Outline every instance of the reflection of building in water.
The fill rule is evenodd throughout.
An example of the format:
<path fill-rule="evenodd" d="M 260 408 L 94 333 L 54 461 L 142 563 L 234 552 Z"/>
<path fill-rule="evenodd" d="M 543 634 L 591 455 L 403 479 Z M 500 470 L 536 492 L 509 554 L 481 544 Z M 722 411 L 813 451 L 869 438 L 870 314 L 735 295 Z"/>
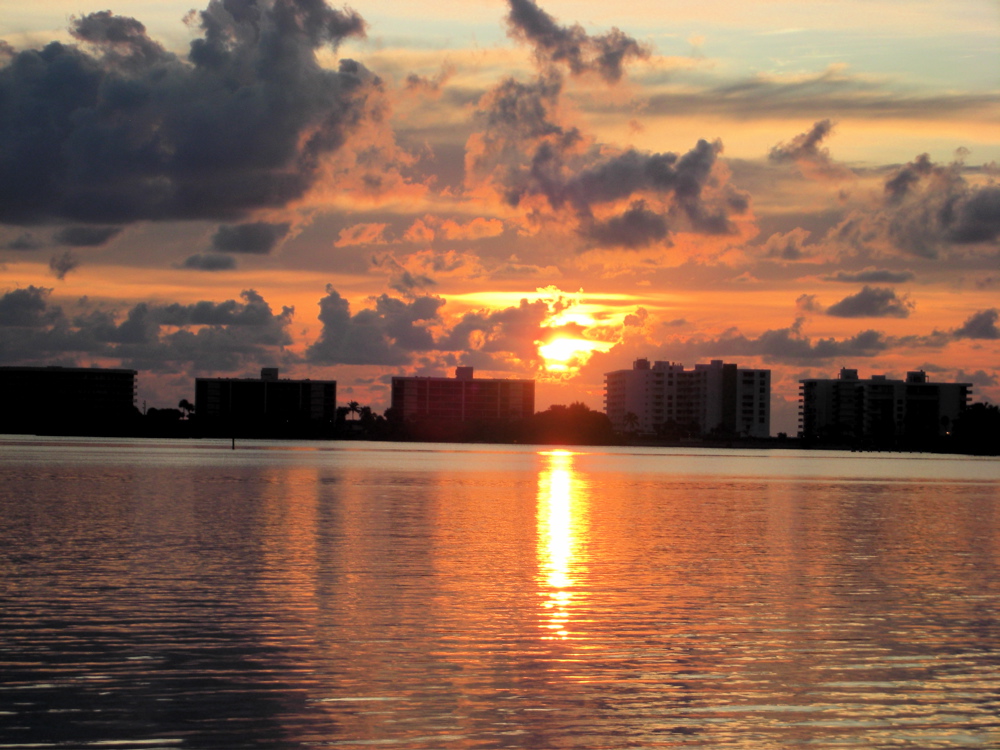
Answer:
<path fill-rule="evenodd" d="M 539 474 L 537 523 L 538 527 L 538 554 L 540 569 L 540 583 L 542 590 L 547 596 L 542 605 L 545 609 L 544 626 L 551 631 L 552 637 L 566 638 L 569 634 L 570 607 L 574 602 L 575 595 L 572 589 L 577 585 L 580 574 L 585 572 L 583 547 L 586 537 L 586 494 L 573 469 L 573 454 L 567 451 L 553 450 L 541 454 L 547 461 L 547 465 Z"/>
<path fill-rule="evenodd" d="M 838 379 L 807 379 L 800 381 L 800 435 L 805 439 L 834 441 L 849 440 L 892 440 L 904 437 L 912 441 L 932 440 L 948 433 L 957 418 L 966 407 L 971 395 L 971 383 L 930 383 L 923 371 L 909 371 L 905 380 L 890 379 L 883 375 L 875 375 L 865 380 L 859 379 L 857 369 L 842 368 Z"/>
<path fill-rule="evenodd" d="M 231 430 L 254 434 L 276 434 L 286 431 L 314 431 L 332 427 L 336 410 L 336 381 L 278 379 L 278 368 L 262 368 L 260 379 L 246 378 L 200 378 L 196 380 L 195 414 L 205 433 L 229 435 Z"/>
<path fill-rule="evenodd" d="M 474 379 L 472 367 L 457 367 L 455 378 L 437 377 L 392 377 L 392 408 L 397 416 L 407 422 L 426 420 L 459 422 L 513 420 L 531 416 L 534 412 L 535 380 L 493 379 Z"/>
<path fill-rule="evenodd" d="M 82 430 L 93 433 L 106 429 L 112 431 L 135 417 L 136 370 L 125 369 L 55 367 L 0 367 L 0 388 L 5 395 L 6 406 L 0 412 L 0 431 L 15 432 L 45 432 L 55 430 Z"/>
<path fill-rule="evenodd" d="M 666 425 L 695 434 L 707 434 L 714 431 L 749 437 L 770 437 L 770 370 L 738 368 L 736 364 L 727 364 L 713 359 L 710 364 L 698 364 L 690 371 L 680 364 L 656 360 L 652 367 L 647 359 L 637 359 L 631 369 L 605 373 L 605 411 L 616 430 L 651 434 L 664 431 Z"/>

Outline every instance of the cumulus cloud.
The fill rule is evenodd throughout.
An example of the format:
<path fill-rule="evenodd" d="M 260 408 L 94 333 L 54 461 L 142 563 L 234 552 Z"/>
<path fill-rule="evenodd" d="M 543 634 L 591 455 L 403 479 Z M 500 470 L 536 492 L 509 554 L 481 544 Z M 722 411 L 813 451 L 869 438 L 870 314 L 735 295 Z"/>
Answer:
<path fill-rule="evenodd" d="M 823 307 L 816 295 L 806 294 L 801 294 L 796 300 L 796 308 L 805 313 L 816 313 L 823 312 Z"/>
<path fill-rule="evenodd" d="M 181 265 L 183 268 L 207 271 L 231 270 L 236 268 L 236 262 L 234 258 L 229 255 L 218 253 L 194 254 L 185 259 Z"/>
<path fill-rule="evenodd" d="M 907 254 L 930 259 L 938 258 L 942 252 L 966 245 L 995 244 L 1000 237 L 1000 186 L 993 183 L 982 185 L 970 184 L 963 175 L 963 164 L 959 161 L 946 165 L 936 164 L 924 153 L 911 162 L 896 169 L 885 181 L 882 205 L 870 210 L 857 211 L 831 234 L 831 238 L 862 248 L 882 243 Z"/>
<path fill-rule="evenodd" d="M 594 221 L 581 228 L 581 233 L 599 246 L 629 249 L 638 249 L 666 240 L 669 231 L 666 220 L 661 214 L 648 210 L 645 201 L 640 199 L 632 202 L 628 210 L 618 216 L 613 216 L 606 221 Z"/>
<path fill-rule="evenodd" d="M 27 224 L 58 220 L 117 223 L 151 220 L 206 218 L 232 220 L 264 208 L 284 207 L 307 192 L 320 174 L 324 158 L 340 149 L 351 134 L 369 120 L 368 98 L 381 84 L 359 64 L 348 60 L 335 72 L 319 66 L 316 53 L 323 47 L 335 48 L 347 37 L 364 35 L 364 21 L 353 11 L 332 9 L 322 0 L 213 0 L 195 17 L 201 36 L 193 41 L 184 60 L 149 38 L 141 22 L 104 11 L 72 19 L 71 32 L 79 42 L 76 46 L 53 42 L 41 48 L 17 51 L 0 71 L 0 100 L 5 102 L 0 124 L 0 222 Z"/>
<path fill-rule="evenodd" d="M 290 231 L 290 224 L 286 222 L 280 223 L 271 223 L 260 221 L 234 225 L 228 225 L 220 226 L 212 239 L 213 249 L 218 252 L 265 255 L 270 253 L 275 247 Z"/>
<path fill-rule="evenodd" d="M 1000 312 L 996 307 L 974 313 L 966 320 L 963 325 L 954 331 L 954 336 L 958 338 L 1000 340 L 1000 329 L 997 324 Z"/>
<path fill-rule="evenodd" d="M 903 318 L 908 317 L 914 305 L 908 300 L 906 294 L 898 298 L 894 290 L 888 288 L 870 287 L 866 285 L 857 294 L 848 296 L 827 308 L 826 314 L 838 317 L 890 317 Z"/>
<path fill-rule="evenodd" d="M 308 348 L 306 356 L 308 361 L 320 364 L 347 364 L 402 365 L 410 362 L 413 352 L 436 349 L 433 336 L 428 326 L 438 320 L 440 307 L 446 303 L 440 297 L 420 296 L 407 303 L 384 294 L 375 300 L 375 307 L 363 309 L 352 315 L 349 303 L 329 284 L 326 289 L 327 295 L 321 299 L 319 319 L 323 325 L 319 339 Z"/>
<path fill-rule="evenodd" d="M 205 301 L 190 305 L 138 303 L 121 316 L 112 310 L 85 307 L 79 314 L 69 315 L 59 306 L 48 303 L 51 290 L 31 287 L 0 295 L 0 363 L 66 361 L 66 357 L 99 357 L 102 361 L 115 360 L 122 366 L 151 371 L 175 371 L 179 369 L 232 372 L 256 365 L 271 365 L 285 358 L 284 347 L 291 343 L 288 331 L 294 311 L 287 306 L 275 314 L 268 303 L 254 290 L 243 291 L 240 301 L 230 300 L 219 303 Z"/>

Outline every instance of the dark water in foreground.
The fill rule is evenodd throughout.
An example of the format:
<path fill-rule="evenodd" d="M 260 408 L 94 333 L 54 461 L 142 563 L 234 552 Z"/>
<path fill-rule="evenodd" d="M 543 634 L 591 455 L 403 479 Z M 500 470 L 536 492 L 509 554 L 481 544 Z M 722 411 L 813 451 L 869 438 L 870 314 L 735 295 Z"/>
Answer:
<path fill-rule="evenodd" d="M 108 441 L 0 438 L 0 747 L 214 748 L 285 747 L 492 748 L 998 748 L 1000 736 L 1000 464 L 996 459 L 906 455 L 596 449 L 571 452 L 527 447 L 261 443 Z"/>

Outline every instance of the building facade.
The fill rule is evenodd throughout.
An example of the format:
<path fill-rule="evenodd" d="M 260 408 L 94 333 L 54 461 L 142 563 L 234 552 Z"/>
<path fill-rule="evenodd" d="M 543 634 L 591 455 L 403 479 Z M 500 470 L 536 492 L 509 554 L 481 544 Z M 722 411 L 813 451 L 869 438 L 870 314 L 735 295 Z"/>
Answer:
<path fill-rule="evenodd" d="M 401 376 L 392 378 L 391 406 L 395 417 L 405 422 L 435 421 L 457 423 L 519 420 L 534 414 L 535 392 L 535 380 L 497 379 L 474 378 L 473 367 L 458 367 L 454 378 L 440 377 Z"/>
<path fill-rule="evenodd" d="M 845 443 L 865 441 L 890 444 L 902 441 L 917 443 L 934 440 L 948 434 L 955 421 L 964 410 L 971 396 L 971 383 L 930 383 L 924 371 L 908 372 L 905 380 L 891 379 L 883 375 L 874 375 L 868 379 L 859 379 L 857 369 L 842 368 L 838 379 L 807 379 L 800 381 L 800 437 L 811 441 Z"/>
<path fill-rule="evenodd" d="M 0 413 L 0 432 L 92 432 L 99 435 L 102 431 L 116 432 L 123 425 L 136 417 L 135 403 L 137 371 L 129 369 L 54 367 L 0 367 L 0 388 L 7 396 L 7 405 Z"/>
<path fill-rule="evenodd" d="M 683 429 L 685 433 L 705 435 L 713 433 L 751 437 L 768 437 L 770 433 L 770 370 L 744 369 L 717 359 L 687 371 L 680 363 L 657 361 L 652 364 L 646 359 L 637 359 L 631 369 L 605 373 L 605 411 L 616 430 L 652 434 L 663 433 L 671 427 Z"/>
<path fill-rule="evenodd" d="M 280 434 L 284 432 L 320 431 L 324 428 L 332 428 L 336 414 L 336 381 L 279 379 L 279 370 L 275 368 L 262 368 L 260 379 L 246 378 L 197 378 L 195 384 L 195 416 L 205 434 L 227 435 L 231 433 L 252 434 Z"/>

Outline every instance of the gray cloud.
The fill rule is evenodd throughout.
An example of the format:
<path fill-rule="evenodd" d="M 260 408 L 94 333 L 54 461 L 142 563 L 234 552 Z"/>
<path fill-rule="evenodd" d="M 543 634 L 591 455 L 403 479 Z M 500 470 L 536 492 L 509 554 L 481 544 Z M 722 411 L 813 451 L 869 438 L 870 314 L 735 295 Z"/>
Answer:
<path fill-rule="evenodd" d="M 835 274 L 824 277 L 825 281 L 849 283 L 902 283 L 912 280 L 916 275 L 911 271 L 894 272 L 886 269 L 869 268 L 858 272 L 850 272 L 840 271 Z"/>
<path fill-rule="evenodd" d="M 892 317 L 903 318 L 908 317 L 913 305 L 905 296 L 897 297 L 894 290 L 887 288 L 870 287 L 866 285 L 857 294 L 848 296 L 827 308 L 826 314 L 838 317 Z"/>
<path fill-rule="evenodd" d="M 228 255 L 217 253 L 194 254 L 185 259 L 181 265 L 183 268 L 207 271 L 211 271 L 230 270 L 235 269 L 237 265 L 235 259 Z"/>
<path fill-rule="evenodd" d="M 294 311 L 287 307 L 275 314 L 261 296 L 252 290 L 242 292 L 241 301 L 230 300 L 222 303 L 202 302 L 191 305 L 155 305 L 143 303 L 134 306 L 122 317 L 113 311 L 87 308 L 73 317 L 66 315 L 61 307 L 48 304 L 49 289 L 30 287 L 23 290 L 14 290 L 0 297 L 0 362 L 8 363 L 65 361 L 82 355 L 95 356 L 137 369 L 159 371 L 193 370 L 231 372 L 257 365 L 269 365 L 289 358 L 282 349 L 291 342 L 288 330 Z"/>
<path fill-rule="evenodd" d="M 982 339 L 994 340 L 1000 339 L 1000 329 L 997 325 L 1000 312 L 996 307 L 977 312 L 968 318 L 961 327 L 955 330 L 952 334 L 957 338 Z"/>
<path fill-rule="evenodd" d="M 632 202 L 630 208 L 621 215 L 613 217 L 603 222 L 594 222 L 580 231 L 599 246 L 629 249 L 639 249 L 665 240 L 668 234 L 668 227 L 664 216 L 647 209 L 645 201 L 637 200 Z"/>
<path fill-rule="evenodd" d="M 4 246 L 5 249 L 19 251 L 27 251 L 36 250 L 44 246 L 45 243 L 29 232 L 25 232 Z"/>
<path fill-rule="evenodd" d="M 53 256 L 49 262 L 49 266 L 50 270 L 59 280 L 63 280 L 67 274 L 79 267 L 80 263 L 78 256 L 71 251 L 66 251 L 61 255 Z"/>
<path fill-rule="evenodd" d="M 324 70 L 317 61 L 317 49 L 364 33 L 364 23 L 354 11 L 332 9 L 322 0 L 213 0 L 196 16 L 202 36 L 192 42 L 186 60 L 177 57 L 149 38 L 140 22 L 103 11 L 74 19 L 71 29 L 80 47 L 53 42 L 43 48 L 17 51 L 0 71 L 0 143 L 0 222 L 27 224 L 57 220 L 124 223 L 145 219 L 238 218 L 263 207 L 281 207 L 303 195 L 318 177 L 322 158 L 340 148 L 349 134 L 368 120 L 370 105 L 367 97 L 381 84 L 359 64 L 344 60 L 339 71 Z"/>
<path fill-rule="evenodd" d="M 220 226 L 212 240 L 212 244 L 215 251 L 223 252 L 249 254 L 268 254 L 288 233 L 290 229 L 290 223 L 271 223 L 260 221 L 235 225 Z"/>
<path fill-rule="evenodd" d="M 822 143 L 830 134 L 834 126 L 831 120 L 826 119 L 816 122 L 810 130 L 798 135 L 789 142 L 772 147 L 768 155 L 769 160 L 774 163 L 795 163 L 806 175 L 838 178 L 850 176 L 849 170 L 834 163 L 828 149 L 820 147 Z"/>
<path fill-rule="evenodd" d="M 607 81 L 613 83 L 619 81 L 623 75 L 625 63 L 632 59 L 647 59 L 650 53 L 648 49 L 616 28 L 604 35 L 591 36 L 578 24 L 571 26 L 561 26 L 547 13 L 540 8 L 531 0 L 508 0 L 510 10 L 507 19 L 510 32 L 513 37 L 531 44 L 539 61 L 546 65 L 565 64 L 574 76 L 589 72 L 596 72 Z"/>
<path fill-rule="evenodd" d="M 54 241 L 58 244 L 73 247 L 98 247 L 107 243 L 121 232 L 121 227 L 93 226 L 71 226 L 58 230 L 53 237 Z"/>
<path fill-rule="evenodd" d="M 355 364 L 400 365 L 410 362 L 413 352 L 434 350 L 436 346 L 432 335 L 426 325 L 439 320 L 438 311 L 445 302 L 439 297 L 422 296 L 406 302 L 383 295 L 376 299 L 375 309 L 363 309 L 352 316 L 349 302 L 328 284 L 326 296 L 320 300 L 319 318 L 323 325 L 319 339 L 308 348 L 306 355 L 307 361 L 324 364 Z"/>

